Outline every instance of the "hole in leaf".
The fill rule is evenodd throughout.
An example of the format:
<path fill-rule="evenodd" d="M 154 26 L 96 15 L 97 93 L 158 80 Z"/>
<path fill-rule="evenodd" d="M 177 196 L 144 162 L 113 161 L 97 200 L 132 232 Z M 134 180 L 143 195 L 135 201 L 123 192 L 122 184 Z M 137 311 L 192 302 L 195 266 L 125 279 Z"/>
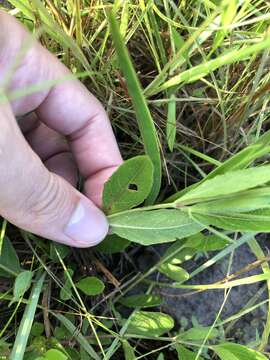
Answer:
<path fill-rule="evenodd" d="M 131 182 L 128 186 L 128 190 L 133 191 L 138 191 L 138 186 L 136 184 L 132 183 Z"/>

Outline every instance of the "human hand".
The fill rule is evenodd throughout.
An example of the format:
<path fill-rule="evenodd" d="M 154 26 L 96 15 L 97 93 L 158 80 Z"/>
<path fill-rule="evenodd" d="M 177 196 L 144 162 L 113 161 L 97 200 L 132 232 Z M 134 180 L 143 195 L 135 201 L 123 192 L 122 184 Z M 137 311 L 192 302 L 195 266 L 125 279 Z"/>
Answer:
<path fill-rule="evenodd" d="M 104 183 L 121 163 L 122 159 L 105 111 L 97 99 L 76 79 L 65 81 L 45 90 L 9 102 L 0 101 L 0 214 L 10 222 L 26 230 L 46 238 L 76 247 L 86 247 L 94 245 L 101 241 L 107 233 L 108 227 L 106 218 L 98 206 L 101 206 L 101 198 Z M 54 80 L 70 74 L 68 69 L 36 41 L 26 53 L 13 73 L 6 92 L 10 92 L 49 80 Z M 23 46 L 31 41 L 28 33 L 17 20 L 0 10 L 0 82 L 2 82 L 10 68 L 12 62 Z M 85 181 L 85 196 L 75 189 L 77 178 L 77 166 Z M 20 119 L 18 125 L 15 116 L 32 113 Z"/>

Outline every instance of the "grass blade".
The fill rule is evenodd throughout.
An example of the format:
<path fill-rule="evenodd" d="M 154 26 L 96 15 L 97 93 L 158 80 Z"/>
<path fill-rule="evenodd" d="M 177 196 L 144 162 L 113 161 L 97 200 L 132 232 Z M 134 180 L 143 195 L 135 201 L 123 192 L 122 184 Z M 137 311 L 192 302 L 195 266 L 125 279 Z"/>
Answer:
<path fill-rule="evenodd" d="M 34 286 L 30 295 L 29 302 L 26 307 L 24 313 L 23 317 L 21 321 L 14 345 L 11 354 L 10 359 L 15 360 L 23 360 L 24 354 L 34 318 L 39 298 L 43 285 L 45 277 L 45 272 L 39 279 Z"/>
<path fill-rule="evenodd" d="M 118 25 L 114 15 L 112 12 L 107 12 L 107 14 L 110 25 L 115 48 L 119 59 L 119 62 L 125 78 L 130 96 L 132 100 L 144 146 L 146 154 L 150 157 L 154 167 L 154 179 L 152 189 L 147 199 L 147 203 L 150 204 L 154 202 L 160 190 L 161 178 L 161 163 L 158 136 L 154 124 L 154 122 L 148 107 L 138 78 L 120 33 Z"/>

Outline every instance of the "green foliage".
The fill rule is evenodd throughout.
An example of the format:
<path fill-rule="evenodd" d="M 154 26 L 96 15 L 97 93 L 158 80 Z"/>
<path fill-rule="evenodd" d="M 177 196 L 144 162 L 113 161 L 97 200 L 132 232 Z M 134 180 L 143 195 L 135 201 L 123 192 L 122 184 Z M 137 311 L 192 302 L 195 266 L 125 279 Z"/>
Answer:
<path fill-rule="evenodd" d="M 199 358 L 195 352 L 191 351 L 183 346 L 179 344 L 178 343 L 175 347 L 178 355 L 178 360 L 202 360 L 202 357 L 199 356 Z"/>
<path fill-rule="evenodd" d="M 121 298 L 119 302 L 123 305 L 127 307 L 134 308 L 138 307 L 143 308 L 156 307 L 162 305 L 163 301 L 161 297 L 157 295 L 145 294 L 142 294 L 138 295 L 132 295 L 127 297 Z"/>
<path fill-rule="evenodd" d="M 110 235 L 107 235 L 105 239 L 99 244 L 95 247 L 96 250 L 104 254 L 113 254 L 124 251 L 129 245 L 130 241 L 126 239 L 120 237 L 114 234 Z"/>
<path fill-rule="evenodd" d="M 122 344 L 124 352 L 125 358 L 125 360 L 135 360 L 136 358 L 134 351 L 134 350 L 131 346 L 127 340 L 123 340 Z"/>
<path fill-rule="evenodd" d="M 5 236 L 3 242 L 0 258 L 0 275 L 5 277 L 16 276 L 21 272 L 21 269 L 19 260 L 16 252 L 11 242 L 7 236 Z"/>
<path fill-rule="evenodd" d="M 173 329 L 174 325 L 174 321 L 173 318 L 166 314 L 160 312 L 138 311 L 132 315 L 128 325 L 127 332 L 130 334 L 140 335 L 152 337 L 158 337 L 164 334 Z"/>
<path fill-rule="evenodd" d="M 101 294 L 104 290 L 105 286 L 103 282 L 101 280 L 96 277 L 85 277 L 78 282 L 76 283 L 76 287 L 82 291 L 85 294 L 89 296 L 92 296 Z"/>
<path fill-rule="evenodd" d="M 30 288 L 33 274 L 32 273 L 31 271 L 23 271 L 16 277 L 13 290 L 14 300 L 19 300 L 20 297 L 23 297 L 24 293 Z"/>
<path fill-rule="evenodd" d="M 234 360 L 267 360 L 267 357 L 259 352 L 238 344 L 230 343 L 226 343 L 218 345 L 212 347 L 212 348 L 219 357 L 222 360 L 229 360 L 227 359 Z"/>
<path fill-rule="evenodd" d="M 198 341 L 203 340 L 207 337 L 209 340 L 214 339 L 218 336 L 218 332 L 216 329 L 212 329 L 208 327 L 196 327 L 188 330 L 183 333 L 180 334 L 179 337 L 181 340 L 188 341 Z"/>
<path fill-rule="evenodd" d="M 149 211 L 137 211 L 115 215 L 109 218 L 112 231 L 122 237 L 134 242 L 144 245 L 148 245 L 173 241 L 174 240 L 184 238 L 193 234 L 197 233 L 205 227 L 192 220 L 187 214 L 186 214 L 180 210 L 174 209 L 159 209 L 161 210 Z"/>
<path fill-rule="evenodd" d="M 103 206 L 106 213 L 111 214 L 130 209 L 138 205 L 144 201 L 151 191 L 153 180 L 153 166 L 149 156 L 138 156 L 124 162 L 111 177 L 105 185 L 103 193 Z"/>
<path fill-rule="evenodd" d="M 158 270 L 169 278 L 177 282 L 183 282 L 189 279 L 189 273 L 185 270 L 184 269 L 169 262 L 165 263 L 164 263 L 158 266 Z"/>

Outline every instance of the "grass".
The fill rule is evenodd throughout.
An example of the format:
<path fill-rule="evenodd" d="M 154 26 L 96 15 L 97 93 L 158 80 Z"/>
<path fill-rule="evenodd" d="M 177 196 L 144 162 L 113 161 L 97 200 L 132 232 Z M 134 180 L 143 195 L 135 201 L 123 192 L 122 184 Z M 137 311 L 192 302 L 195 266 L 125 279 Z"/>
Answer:
<path fill-rule="evenodd" d="M 12 0 L 0 6 L 15 16 L 30 29 L 39 28 L 41 41 L 50 51 L 58 56 L 104 104 L 112 122 L 124 159 L 147 153 L 154 166 L 154 182 L 147 203 L 151 205 L 157 200 L 161 207 L 185 194 L 187 189 L 228 171 L 269 163 L 269 44 L 269 4 L 261 0 L 206 0 L 174 1 L 170 0 L 144 1 L 34 0 L 30 1 Z M 141 359 L 216 359 L 223 351 L 215 347 L 227 342 L 245 345 L 245 349 L 239 346 L 237 360 L 248 359 L 260 360 L 269 358 L 270 312 L 270 288 L 268 254 L 259 234 L 224 231 L 210 226 L 200 239 L 205 245 L 197 248 L 193 244 L 197 238 L 178 240 L 164 253 L 164 247 L 145 248 L 119 239 L 112 234 L 105 242 L 106 246 L 80 251 L 53 244 L 14 228 L 3 219 L 0 234 L 0 243 L 4 253 L 0 256 L 1 286 L 0 359 L 7 359 Z M 121 305 L 121 300 L 133 294 L 143 293 L 150 302 L 152 294 L 159 296 L 162 303 L 162 293 L 169 288 L 179 288 L 179 303 L 185 288 L 192 296 L 200 291 L 208 292 L 223 288 L 224 298 L 214 322 L 203 328 L 199 326 L 194 317 L 187 319 L 187 325 L 175 319 L 173 328 L 166 317 L 159 315 L 169 310 L 165 303 L 152 309 L 134 305 L 132 309 Z M 264 284 L 268 294 L 263 299 L 263 291 L 251 298 L 243 298 L 242 308 L 234 311 L 227 317 L 223 311 L 234 289 L 258 282 Z M 222 264 L 230 256 L 229 265 L 220 281 L 209 284 L 174 280 L 185 273 L 193 280 L 217 264 Z M 237 326 L 247 315 L 255 319 L 259 308 L 264 310 L 263 326 L 259 326 L 248 341 L 244 337 L 239 340 L 236 335 Z M 77 280 L 94 275 L 105 283 L 105 291 L 97 296 L 87 296 L 76 287 Z M 33 272 L 32 286 L 14 302 L 13 296 L 14 277 L 23 269 Z M 250 247 L 255 259 L 237 272 L 231 268 L 234 252 L 246 244 Z M 52 85 L 44 82 L 8 95 L 13 99 Z M 148 265 L 141 269 L 138 259 L 142 253 L 146 256 L 148 251 L 152 255 Z M 225 359 L 235 358 L 233 347 Z M 13 249 L 4 244 L 7 238 L 11 240 Z M 137 320 L 145 318 L 145 312 L 149 312 L 149 321 Z M 261 269 L 258 274 L 248 273 L 252 269 Z M 30 295 L 36 292 L 40 294 L 40 300 Z M 9 256 L 9 262 L 3 262 L 3 255 Z M 163 331 L 157 337 L 153 329 Z M 39 275 L 44 282 L 42 290 Z M 192 328 L 193 335 L 186 334 Z M 188 259 L 193 259 L 191 268 Z"/>

